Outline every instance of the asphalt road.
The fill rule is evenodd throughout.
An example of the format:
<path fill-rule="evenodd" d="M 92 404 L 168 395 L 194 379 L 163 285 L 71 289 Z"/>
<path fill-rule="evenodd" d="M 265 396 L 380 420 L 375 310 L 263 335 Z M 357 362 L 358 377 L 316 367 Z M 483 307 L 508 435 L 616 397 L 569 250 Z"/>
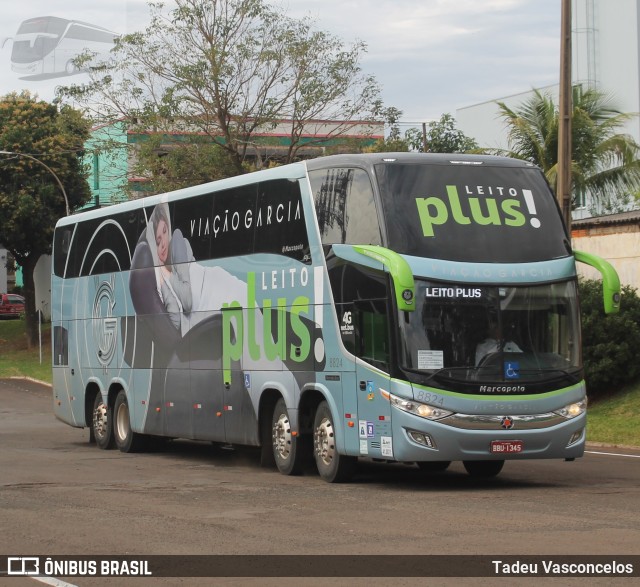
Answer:
<path fill-rule="evenodd" d="M 174 441 L 161 452 L 138 454 L 103 451 L 88 443 L 88 430 L 74 429 L 54 419 L 50 388 L 22 380 L 0 380 L 0 555 L 255 555 L 314 555 L 517 555 L 601 555 L 612 558 L 640 554 L 640 450 L 591 447 L 583 459 L 568 463 L 557 461 L 508 462 L 499 477 L 491 480 L 474 480 L 455 462 L 445 474 L 424 475 L 415 466 L 363 463 L 352 484 L 326 484 L 311 470 L 299 477 L 286 477 L 260 466 L 256 449 L 221 450 L 206 443 Z M 300 579 L 221 578 L 105 579 L 79 577 L 63 581 L 80 587 L 131 585 L 300 585 Z M 314 579 L 304 579 L 304 585 L 417 585 L 486 584 L 486 579 Z M 556 585 L 613 585 L 639 581 L 635 578 L 554 579 Z M 0 585 L 39 587 L 35 579 L 0 577 Z M 532 585 L 541 579 L 515 577 L 508 579 L 510 585 Z"/>

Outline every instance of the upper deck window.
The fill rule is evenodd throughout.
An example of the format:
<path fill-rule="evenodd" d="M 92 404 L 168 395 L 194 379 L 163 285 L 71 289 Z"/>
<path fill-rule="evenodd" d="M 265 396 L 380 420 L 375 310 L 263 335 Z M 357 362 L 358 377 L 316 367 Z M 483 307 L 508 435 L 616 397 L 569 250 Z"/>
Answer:
<path fill-rule="evenodd" d="M 367 173 L 360 168 L 331 168 L 314 171 L 309 173 L 321 237 L 323 244 L 365 244 L 377 245 L 382 244 L 381 235 L 371 182 Z"/>
<path fill-rule="evenodd" d="M 397 252 L 417 256 L 464 262 L 489 263 L 510 263 L 533 262 L 565 257 L 569 254 L 566 235 L 555 199 L 541 172 L 535 168 L 478 164 L 431 164 L 427 165 L 395 163 L 376 165 L 376 173 L 379 184 L 388 240 L 387 246 Z"/>

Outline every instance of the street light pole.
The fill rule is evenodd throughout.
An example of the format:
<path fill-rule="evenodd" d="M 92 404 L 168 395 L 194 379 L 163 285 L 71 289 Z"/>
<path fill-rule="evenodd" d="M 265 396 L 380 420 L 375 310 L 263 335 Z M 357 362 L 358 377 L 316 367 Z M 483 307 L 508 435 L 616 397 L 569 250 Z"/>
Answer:
<path fill-rule="evenodd" d="M 571 135 L 572 117 L 571 40 L 572 31 L 571 0 L 562 0 L 561 27 L 562 36 L 561 41 L 561 55 L 559 105 L 558 157 L 557 168 L 557 183 L 556 194 L 569 234 L 571 234 L 571 201 L 572 175 L 571 171 L 572 163 L 572 139 Z"/>
<path fill-rule="evenodd" d="M 65 190 L 61 181 L 54 171 L 50 167 L 40 160 L 28 154 L 0 150 L 0 154 L 25 157 L 32 160 L 36 162 L 45 168 L 55 179 L 63 195 L 65 201 L 66 215 L 69 216 L 70 214 L 69 201 Z"/>

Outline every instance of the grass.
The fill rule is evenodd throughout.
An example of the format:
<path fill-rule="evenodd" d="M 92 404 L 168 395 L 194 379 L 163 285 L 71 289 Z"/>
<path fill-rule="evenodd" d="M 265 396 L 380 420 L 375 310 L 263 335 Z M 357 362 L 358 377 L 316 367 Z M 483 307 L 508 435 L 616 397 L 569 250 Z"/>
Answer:
<path fill-rule="evenodd" d="M 588 441 L 615 445 L 640 447 L 640 381 L 623 389 L 619 393 L 596 402 L 589 406 L 587 436 Z M 18 320 L 0 320 L 0 378 L 15 377 L 30 377 L 48 383 L 52 383 L 51 364 L 51 345 L 50 324 L 42 324 L 42 350 L 38 344 L 31 349 L 27 348 L 24 319 Z"/>
<path fill-rule="evenodd" d="M 52 383 L 51 360 L 51 331 L 50 324 L 43 324 L 41 328 L 42 347 L 38 344 L 31 349 L 27 349 L 27 340 L 25 332 L 25 319 L 2 319 L 0 323 L 0 378 L 15 377 L 30 377 L 48 383 Z"/>
<path fill-rule="evenodd" d="M 588 416 L 587 437 L 589 441 L 615 445 L 640 447 L 640 381 L 626 387 L 616 394 L 589 405 Z"/>

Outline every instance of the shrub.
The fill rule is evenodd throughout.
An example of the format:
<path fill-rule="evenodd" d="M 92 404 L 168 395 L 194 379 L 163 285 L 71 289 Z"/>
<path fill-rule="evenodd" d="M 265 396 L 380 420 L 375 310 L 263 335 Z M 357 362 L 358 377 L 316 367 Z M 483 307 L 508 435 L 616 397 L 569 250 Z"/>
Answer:
<path fill-rule="evenodd" d="M 601 281 L 581 279 L 579 285 L 583 339 L 583 360 L 588 394 L 591 399 L 596 399 L 616 392 L 627 383 L 637 380 L 640 376 L 640 362 L 635 355 L 640 347 L 640 299 L 635 288 L 623 285 L 621 307 L 619 313 L 605 316 L 603 307 L 602 286 Z"/>

